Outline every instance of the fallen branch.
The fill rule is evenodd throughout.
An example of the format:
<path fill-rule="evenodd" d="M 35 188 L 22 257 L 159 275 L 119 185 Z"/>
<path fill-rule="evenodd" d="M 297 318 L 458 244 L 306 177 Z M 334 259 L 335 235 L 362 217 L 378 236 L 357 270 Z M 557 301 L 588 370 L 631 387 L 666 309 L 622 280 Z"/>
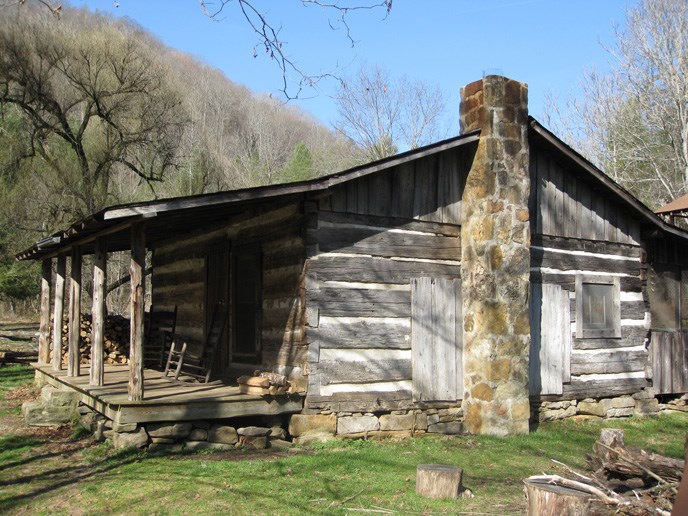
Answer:
<path fill-rule="evenodd" d="M 608 495 L 601 490 L 591 485 L 573 480 L 567 479 L 558 475 L 538 475 L 529 477 L 527 480 L 535 483 L 543 483 L 567 487 L 588 493 L 593 495 L 600 499 L 604 503 L 608 505 L 622 505 L 627 503 L 623 498 L 617 495 L 611 496 Z"/>
<path fill-rule="evenodd" d="M 617 455 L 619 460 L 623 461 L 629 465 L 639 469 L 646 474 L 660 483 L 669 485 L 670 481 L 660 476 L 638 461 L 634 460 L 624 448 L 614 448 L 610 447 L 605 444 L 598 441 L 597 444 L 613 452 Z M 653 457 L 648 455 L 648 460 L 652 461 Z M 657 456 L 665 460 L 668 458 Z M 606 467 L 606 463 L 602 465 Z"/>

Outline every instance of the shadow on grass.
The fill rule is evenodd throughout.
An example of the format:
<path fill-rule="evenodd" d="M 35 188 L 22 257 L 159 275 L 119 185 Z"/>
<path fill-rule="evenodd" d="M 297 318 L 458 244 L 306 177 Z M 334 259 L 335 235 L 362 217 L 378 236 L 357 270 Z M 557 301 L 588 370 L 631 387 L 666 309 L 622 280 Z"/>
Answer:
<path fill-rule="evenodd" d="M 139 460 L 140 452 L 134 449 L 124 450 L 107 457 L 97 464 L 82 464 L 72 456 L 80 452 L 82 448 L 76 448 L 69 453 L 59 452 L 54 452 L 35 455 L 25 459 L 2 465 L 2 476 L 11 475 L 11 480 L 0 481 L 0 485 L 6 488 L 12 486 L 29 486 L 29 489 L 20 494 L 7 492 L 0 494 L 0 513 L 6 513 L 25 502 L 58 489 L 81 483 L 91 478 L 103 475 L 112 470 Z M 38 469 L 47 459 L 56 459 L 55 467 L 49 466 L 46 470 L 36 473 L 12 470 L 33 462 Z M 5 449 L 4 442 L 16 443 L 17 447 L 26 446 L 31 441 L 25 437 L 12 436 L 15 438 L 6 438 L 1 447 Z M 33 440 L 32 445 L 38 445 L 43 444 Z M 59 467 L 65 463 L 73 465 Z"/>
<path fill-rule="evenodd" d="M 0 452 L 5 452 L 37 445 L 40 443 L 33 438 L 25 436 L 15 435 L 11 435 L 0 438 Z M 13 464 L 3 464 L 3 468 L 13 467 Z"/>

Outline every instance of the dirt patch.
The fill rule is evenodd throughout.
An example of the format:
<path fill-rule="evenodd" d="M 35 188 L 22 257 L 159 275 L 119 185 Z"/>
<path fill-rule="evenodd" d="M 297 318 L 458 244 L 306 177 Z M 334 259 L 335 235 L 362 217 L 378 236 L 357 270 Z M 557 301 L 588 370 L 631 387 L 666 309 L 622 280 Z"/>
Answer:
<path fill-rule="evenodd" d="M 68 426 L 50 427 L 33 427 L 26 425 L 19 409 L 25 401 L 33 401 L 40 395 L 40 391 L 37 387 L 30 385 L 15 388 L 7 391 L 4 396 L 4 400 L 1 404 L 5 413 L 0 414 L 0 434 L 5 435 L 12 434 L 22 438 L 29 438 L 39 442 L 45 447 L 44 451 L 52 452 L 69 451 L 84 444 L 71 440 L 72 428 Z"/>

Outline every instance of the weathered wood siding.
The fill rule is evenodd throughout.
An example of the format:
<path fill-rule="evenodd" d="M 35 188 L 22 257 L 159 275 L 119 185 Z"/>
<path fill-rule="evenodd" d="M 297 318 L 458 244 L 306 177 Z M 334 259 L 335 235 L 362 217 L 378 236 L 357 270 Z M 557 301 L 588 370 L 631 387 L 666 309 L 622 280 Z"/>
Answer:
<path fill-rule="evenodd" d="M 309 252 L 307 282 L 309 365 L 308 407 L 359 411 L 413 406 L 412 309 L 411 281 L 417 278 L 448 279 L 460 278 L 460 230 L 461 194 L 475 148 L 446 151 L 348 182 L 333 188 L 331 195 L 321 199 L 309 215 L 307 237 Z"/>
<path fill-rule="evenodd" d="M 641 231 L 637 216 L 600 186 L 595 186 L 585 174 L 581 174 L 534 144 L 530 149 L 531 197 L 531 282 L 541 295 L 541 307 L 531 306 L 531 320 L 544 327 L 539 333 L 533 329 L 531 352 L 539 353 L 540 359 L 555 363 L 548 372 L 541 369 L 547 365 L 531 363 L 531 378 L 534 373 L 533 368 L 541 366 L 539 376 L 531 384 L 531 394 L 551 398 L 575 398 L 611 396 L 637 391 L 648 384 L 648 353 L 646 348 L 649 326 L 649 305 L 646 292 L 645 265 L 641 247 Z M 576 276 L 618 278 L 620 286 L 621 338 L 582 338 L 576 335 Z M 545 328 L 547 319 L 560 326 L 562 316 L 569 321 L 570 353 L 566 349 L 567 338 L 552 334 Z M 561 310 L 568 303 L 568 318 Z M 546 294 L 557 299 L 550 302 L 545 301 Z M 557 295 L 552 289 L 561 289 Z"/>
<path fill-rule="evenodd" d="M 562 344 L 566 341 L 557 338 L 556 344 L 545 342 L 546 332 L 542 332 L 539 340 L 534 338 L 531 343 L 547 354 L 560 353 L 570 369 L 570 379 L 565 375 L 560 376 L 561 388 L 553 393 L 551 384 L 539 394 L 570 399 L 591 396 L 601 397 L 633 392 L 647 385 L 648 353 L 645 346 L 649 330 L 649 306 L 646 295 L 640 247 L 630 245 L 541 236 L 533 238 L 531 249 L 531 282 L 544 288 L 558 287 L 568 301 L 571 348 L 570 356 Z M 600 277 L 617 277 L 620 284 L 621 338 L 579 338 L 576 334 L 576 293 L 575 282 L 578 275 Z M 545 302 L 536 317 L 546 317 Z M 547 311 L 558 310 L 549 303 Z M 544 378 L 550 373 L 543 373 Z"/>
<path fill-rule="evenodd" d="M 653 373 L 653 385 L 655 392 L 663 394 L 683 393 L 688 391 L 687 373 L 688 369 L 688 332 L 662 331 L 653 330 L 651 340 L 652 365 Z"/>
<path fill-rule="evenodd" d="M 533 146 L 531 150 L 531 158 L 530 162 L 533 194 L 531 205 L 531 213 L 537 214 L 533 219 L 533 234 L 638 245 L 640 244 L 640 226 L 636 217 L 610 196 L 608 192 L 583 180 L 552 157 Z"/>
<path fill-rule="evenodd" d="M 197 338 L 203 338 L 207 317 L 207 256 L 210 251 L 227 242 L 230 254 L 245 246 L 258 245 L 261 251 L 263 268 L 262 281 L 262 311 L 261 332 L 262 360 L 260 365 L 264 368 L 298 375 L 305 365 L 306 347 L 304 331 L 305 317 L 304 276 L 303 272 L 306 253 L 303 235 L 303 218 L 301 203 L 275 207 L 267 211 L 248 213 L 228 220 L 212 230 L 205 229 L 190 235 L 177 235 L 155 249 L 153 256 L 153 304 L 162 311 L 178 306 L 177 332 Z M 228 353 L 220 353 L 224 360 L 232 360 Z M 233 333 L 230 325 L 228 336 Z M 222 364 L 226 367 L 233 364 Z"/>
<path fill-rule="evenodd" d="M 462 194 L 467 174 L 475 152 L 475 145 L 449 150 L 422 158 L 345 183 L 334 188 L 333 195 L 322 204 L 322 208 L 336 212 L 408 219 L 459 225 L 460 219 Z"/>

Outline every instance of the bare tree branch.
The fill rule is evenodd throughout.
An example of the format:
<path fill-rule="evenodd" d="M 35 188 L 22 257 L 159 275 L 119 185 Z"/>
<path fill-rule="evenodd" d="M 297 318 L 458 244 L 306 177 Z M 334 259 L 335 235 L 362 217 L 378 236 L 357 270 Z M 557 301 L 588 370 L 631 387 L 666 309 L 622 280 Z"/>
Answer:
<path fill-rule="evenodd" d="M 220 0 L 216 2 L 209 0 L 198 0 L 202 11 L 211 19 L 220 20 L 221 15 L 225 12 L 225 7 L 231 4 L 237 5 L 243 17 L 251 28 L 259 41 L 253 49 L 253 56 L 257 57 L 259 53 L 258 48 L 262 48 L 262 53 L 275 62 L 282 75 L 282 86 L 281 90 L 288 101 L 299 98 L 304 89 L 313 87 L 325 78 L 336 77 L 333 72 L 321 74 L 311 74 L 302 69 L 285 51 L 284 42 L 280 35 L 281 31 L 281 25 L 267 18 L 266 11 L 257 7 L 255 0 Z M 299 0 L 303 6 L 316 6 L 336 14 L 334 23 L 328 18 L 328 23 L 331 29 L 343 28 L 351 45 L 355 45 L 348 19 L 349 14 L 356 11 L 385 9 L 385 17 L 391 12 L 393 0 L 362 0 L 352 5 L 343 5 L 345 2 L 330 2 L 319 0 Z M 290 88 L 289 81 L 292 76 L 297 76 L 295 91 Z"/>
<path fill-rule="evenodd" d="M 446 102 L 439 88 L 429 86 L 421 81 L 412 81 L 405 77 L 394 80 L 387 71 L 379 67 L 365 68 L 360 69 L 355 77 L 341 80 L 336 99 L 339 117 L 336 126 L 338 131 L 366 151 L 368 160 L 382 159 L 397 152 L 400 147 L 411 149 L 428 143 L 444 136 L 441 118 L 444 112 Z"/>

